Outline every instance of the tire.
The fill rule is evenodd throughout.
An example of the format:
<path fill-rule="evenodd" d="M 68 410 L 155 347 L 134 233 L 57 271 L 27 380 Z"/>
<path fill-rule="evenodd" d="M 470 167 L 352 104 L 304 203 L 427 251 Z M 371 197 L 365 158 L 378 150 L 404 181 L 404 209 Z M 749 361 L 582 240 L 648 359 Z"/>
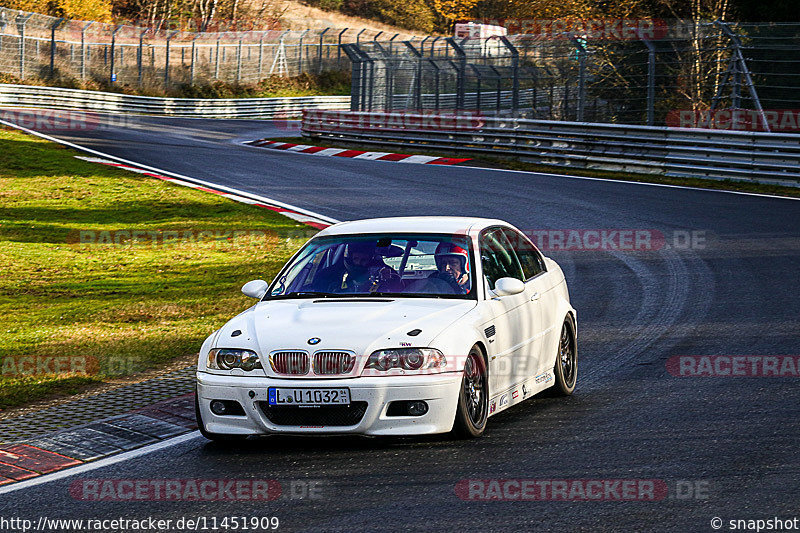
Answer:
<path fill-rule="evenodd" d="M 553 396 L 567 396 L 572 394 L 575 388 L 577 380 L 577 345 L 574 324 L 568 316 L 563 323 L 554 368 L 555 382 L 551 390 Z"/>
<path fill-rule="evenodd" d="M 470 351 L 467 357 L 458 400 L 458 405 L 453 430 L 454 435 L 459 438 L 478 438 L 484 433 L 488 416 L 488 375 L 482 351 L 475 345 Z"/>
<path fill-rule="evenodd" d="M 195 412 L 197 425 L 199 430 L 204 437 L 209 440 L 220 443 L 230 443 L 242 441 L 248 436 L 244 435 L 233 435 L 213 433 L 207 431 L 203 422 L 199 405 L 199 396 L 196 390 L 195 399 Z"/>

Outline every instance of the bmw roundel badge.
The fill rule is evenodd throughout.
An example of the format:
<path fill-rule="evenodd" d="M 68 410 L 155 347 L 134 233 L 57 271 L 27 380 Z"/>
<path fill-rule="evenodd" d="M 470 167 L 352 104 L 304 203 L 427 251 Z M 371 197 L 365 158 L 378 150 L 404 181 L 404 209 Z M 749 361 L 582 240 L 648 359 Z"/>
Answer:
<path fill-rule="evenodd" d="M 312 337 L 307 341 L 309 345 L 315 345 L 322 341 L 321 340 L 321 339 L 317 337 Z"/>

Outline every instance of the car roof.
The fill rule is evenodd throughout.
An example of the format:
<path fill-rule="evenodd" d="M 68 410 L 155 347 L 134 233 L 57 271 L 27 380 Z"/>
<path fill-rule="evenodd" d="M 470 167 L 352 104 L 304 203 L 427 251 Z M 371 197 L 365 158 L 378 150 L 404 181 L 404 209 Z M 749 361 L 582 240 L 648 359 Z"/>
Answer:
<path fill-rule="evenodd" d="M 491 219 L 471 217 L 435 216 L 415 216 L 411 217 L 394 217 L 365 219 L 338 223 L 323 230 L 317 236 L 344 234 L 382 233 L 430 233 L 465 234 L 472 229 L 481 229 L 488 226 L 498 225 L 509 226 L 507 222 L 497 219 Z"/>

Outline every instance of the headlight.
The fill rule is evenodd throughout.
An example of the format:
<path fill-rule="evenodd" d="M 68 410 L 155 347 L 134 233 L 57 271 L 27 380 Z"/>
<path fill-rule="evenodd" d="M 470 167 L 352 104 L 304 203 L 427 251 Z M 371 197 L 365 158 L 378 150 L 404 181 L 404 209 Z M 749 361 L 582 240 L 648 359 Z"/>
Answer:
<path fill-rule="evenodd" d="M 262 366 L 257 354 L 251 350 L 237 349 L 213 349 L 208 352 L 207 367 L 211 369 L 226 370 L 230 370 L 234 368 L 239 368 L 246 371 L 251 371 L 255 369 L 261 369 Z"/>
<path fill-rule="evenodd" d="M 398 349 L 388 349 L 375 351 L 370 356 L 365 368 L 381 371 L 387 371 L 397 367 L 406 370 L 417 370 L 424 369 L 441 368 L 446 365 L 446 358 L 439 350 L 431 348 L 400 348 Z"/>

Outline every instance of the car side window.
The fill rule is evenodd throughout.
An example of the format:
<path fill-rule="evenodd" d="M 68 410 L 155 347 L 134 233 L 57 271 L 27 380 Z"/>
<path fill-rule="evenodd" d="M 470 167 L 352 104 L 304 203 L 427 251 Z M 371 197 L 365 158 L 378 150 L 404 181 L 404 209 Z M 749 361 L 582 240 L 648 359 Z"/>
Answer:
<path fill-rule="evenodd" d="M 506 227 L 503 232 L 506 237 L 511 243 L 520 261 L 524 275 L 526 280 L 530 279 L 535 276 L 546 270 L 543 259 L 541 255 L 527 238 L 517 231 Z"/>
<path fill-rule="evenodd" d="M 483 234 L 480 239 L 480 252 L 484 275 L 488 283 L 489 288 L 493 290 L 497 280 L 503 277 L 511 277 L 524 281 L 522 268 L 518 259 L 512 247 L 505 237 L 500 229 L 493 229 Z"/>

